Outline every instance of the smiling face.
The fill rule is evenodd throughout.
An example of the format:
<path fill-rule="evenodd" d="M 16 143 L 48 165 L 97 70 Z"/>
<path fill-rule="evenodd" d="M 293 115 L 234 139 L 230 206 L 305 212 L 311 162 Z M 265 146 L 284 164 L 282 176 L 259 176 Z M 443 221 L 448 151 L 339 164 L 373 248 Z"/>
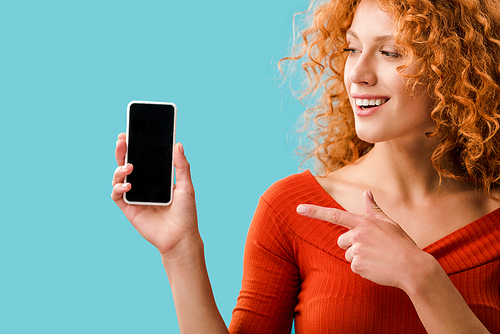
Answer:
<path fill-rule="evenodd" d="M 434 104 L 432 100 L 423 89 L 417 90 L 413 95 L 409 93 L 406 83 L 407 79 L 396 72 L 399 66 L 404 65 L 406 61 L 401 49 L 394 41 L 394 26 L 392 18 L 386 12 L 381 10 L 376 1 L 372 0 L 363 0 L 359 5 L 350 28 L 346 36 L 348 45 L 346 50 L 349 54 L 345 66 L 344 81 L 354 113 L 357 134 L 362 140 L 373 143 L 381 142 L 401 138 L 425 138 L 425 133 L 434 130 L 434 125 L 430 117 L 430 112 Z M 411 63 L 405 73 L 411 73 Z"/>

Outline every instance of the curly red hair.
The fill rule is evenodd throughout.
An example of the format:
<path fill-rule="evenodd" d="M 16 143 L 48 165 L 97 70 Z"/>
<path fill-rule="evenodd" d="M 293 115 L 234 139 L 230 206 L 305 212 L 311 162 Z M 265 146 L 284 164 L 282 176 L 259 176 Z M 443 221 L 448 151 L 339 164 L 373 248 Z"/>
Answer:
<path fill-rule="evenodd" d="M 493 0 L 378 0 L 379 5 L 393 17 L 396 24 L 395 40 L 409 55 L 409 62 L 416 61 L 418 72 L 409 79 L 410 88 L 424 83 L 435 103 L 431 115 L 436 125 L 436 130 L 428 136 L 437 136 L 440 140 L 431 157 L 431 163 L 441 176 L 455 179 L 464 182 L 473 182 L 491 197 L 491 188 L 499 185 L 500 171 L 500 4 Z M 301 99 L 317 94 L 321 95 L 316 104 L 306 110 L 306 127 L 310 129 L 309 136 L 313 141 L 314 148 L 302 149 L 307 158 L 316 158 L 320 172 L 327 173 L 354 161 L 371 149 L 374 145 L 363 141 L 356 136 L 352 109 L 344 85 L 343 71 L 346 55 L 343 49 L 347 47 L 345 36 L 360 0 L 333 0 L 313 5 L 308 11 L 308 25 L 301 33 L 301 42 L 294 47 L 294 55 L 283 60 L 300 60 L 307 77 L 307 87 L 303 92 Z M 404 65 L 398 71 L 404 71 Z"/>

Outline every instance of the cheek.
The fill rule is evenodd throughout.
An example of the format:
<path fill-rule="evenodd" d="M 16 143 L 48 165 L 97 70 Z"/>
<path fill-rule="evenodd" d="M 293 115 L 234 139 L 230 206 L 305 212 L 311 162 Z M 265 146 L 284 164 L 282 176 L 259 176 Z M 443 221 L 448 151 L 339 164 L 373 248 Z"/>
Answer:
<path fill-rule="evenodd" d="M 386 80 L 387 86 L 391 87 L 393 91 L 394 94 L 397 94 L 404 97 L 405 96 L 411 96 L 407 88 L 407 79 L 401 76 L 396 72 L 394 73 L 395 72 L 391 73 L 393 74 L 387 75 Z"/>
<path fill-rule="evenodd" d="M 434 102 L 430 96 L 428 95 L 427 88 L 422 85 L 417 86 L 414 90 L 411 85 L 407 86 L 405 81 L 401 86 L 400 91 L 400 95 L 404 93 L 406 97 L 405 100 L 406 105 L 411 106 L 416 110 L 418 110 L 422 115 L 422 113 L 430 116 L 431 111 L 434 107 Z"/>

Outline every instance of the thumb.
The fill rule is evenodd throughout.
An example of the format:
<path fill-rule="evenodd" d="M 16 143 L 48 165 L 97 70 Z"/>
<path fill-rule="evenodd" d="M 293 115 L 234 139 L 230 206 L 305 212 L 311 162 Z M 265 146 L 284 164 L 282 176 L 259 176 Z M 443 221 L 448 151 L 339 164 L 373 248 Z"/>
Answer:
<path fill-rule="evenodd" d="M 375 201 L 372 193 L 370 190 L 366 190 L 363 195 L 363 199 L 365 210 L 368 216 L 369 216 L 383 220 L 392 222 L 392 219 L 389 218 L 378 205 Z"/>
<path fill-rule="evenodd" d="M 188 193 L 194 193 L 194 191 L 191 178 L 190 165 L 186 158 L 183 145 L 178 142 L 175 147 L 174 154 L 174 163 L 176 170 L 175 169 L 176 187 L 176 191 L 184 191 Z"/>

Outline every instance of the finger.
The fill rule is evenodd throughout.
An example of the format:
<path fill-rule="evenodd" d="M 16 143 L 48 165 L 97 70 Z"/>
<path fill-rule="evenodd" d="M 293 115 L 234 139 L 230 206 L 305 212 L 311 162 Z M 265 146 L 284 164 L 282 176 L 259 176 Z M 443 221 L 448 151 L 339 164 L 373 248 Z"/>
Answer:
<path fill-rule="evenodd" d="M 126 134 L 121 133 L 118 137 L 118 139 L 116 143 L 115 156 L 118 166 L 120 166 L 124 165 L 125 161 L 125 157 L 127 149 L 127 145 L 124 136 Z"/>
<path fill-rule="evenodd" d="M 111 195 L 112 200 L 115 201 L 122 211 L 127 204 L 124 202 L 123 198 L 123 194 L 131 189 L 131 184 L 127 183 L 117 183 L 113 188 Z"/>
<path fill-rule="evenodd" d="M 118 134 L 118 139 L 126 140 L 126 133 L 122 133 L 124 132 Z"/>
<path fill-rule="evenodd" d="M 113 176 L 112 184 L 113 188 L 116 184 L 120 183 L 123 183 L 125 176 L 129 175 L 132 171 L 134 167 L 130 164 L 125 164 L 127 165 L 120 166 L 116 168 L 114 173 Z"/>
<path fill-rule="evenodd" d="M 190 165 L 184 153 L 184 146 L 180 143 L 176 143 L 174 150 L 174 165 L 176 169 L 175 175 L 176 183 L 176 191 L 183 191 L 188 193 L 194 196 L 194 188 L 192 184 L 191 174 L 190 169 Z"/>
<path fill-rule="evenodd" d="M 376 218 L 394 223 L 391 218 L 387 216 L 374 200 L 374 197 L 371 191 L 367 190 L 368 191 L 365 191 L 363 195 L 363 199 L 365 210 L 368 216 L 374 217 Z"/>
<path fill-rule="evenodd" d="M 349 247 L 346 251 L 344 256 L 345 256 L 346 261 L 350 263 L 353 261 L 354 257 L 354 249 L 353 247 Z"/>
<path fill-rule="evenodd" d="M 345 250 L 349 249 L 353 244 L 352 237 L 351 239 L 351 234 L 348 232 L 347 232 L 343 234 L 338 238 L 337 243 L 339 247 Z"/>
<path fill-rule="evenodd" d="M 329 222 L 346 227 L 350 229 L 354 228 L 359 222 L 360 216 L 339 209 L 323 207 L 314 205 L 306 204 L 301 204 L 296 209 L 298 213 L 304 216 Z"/>

